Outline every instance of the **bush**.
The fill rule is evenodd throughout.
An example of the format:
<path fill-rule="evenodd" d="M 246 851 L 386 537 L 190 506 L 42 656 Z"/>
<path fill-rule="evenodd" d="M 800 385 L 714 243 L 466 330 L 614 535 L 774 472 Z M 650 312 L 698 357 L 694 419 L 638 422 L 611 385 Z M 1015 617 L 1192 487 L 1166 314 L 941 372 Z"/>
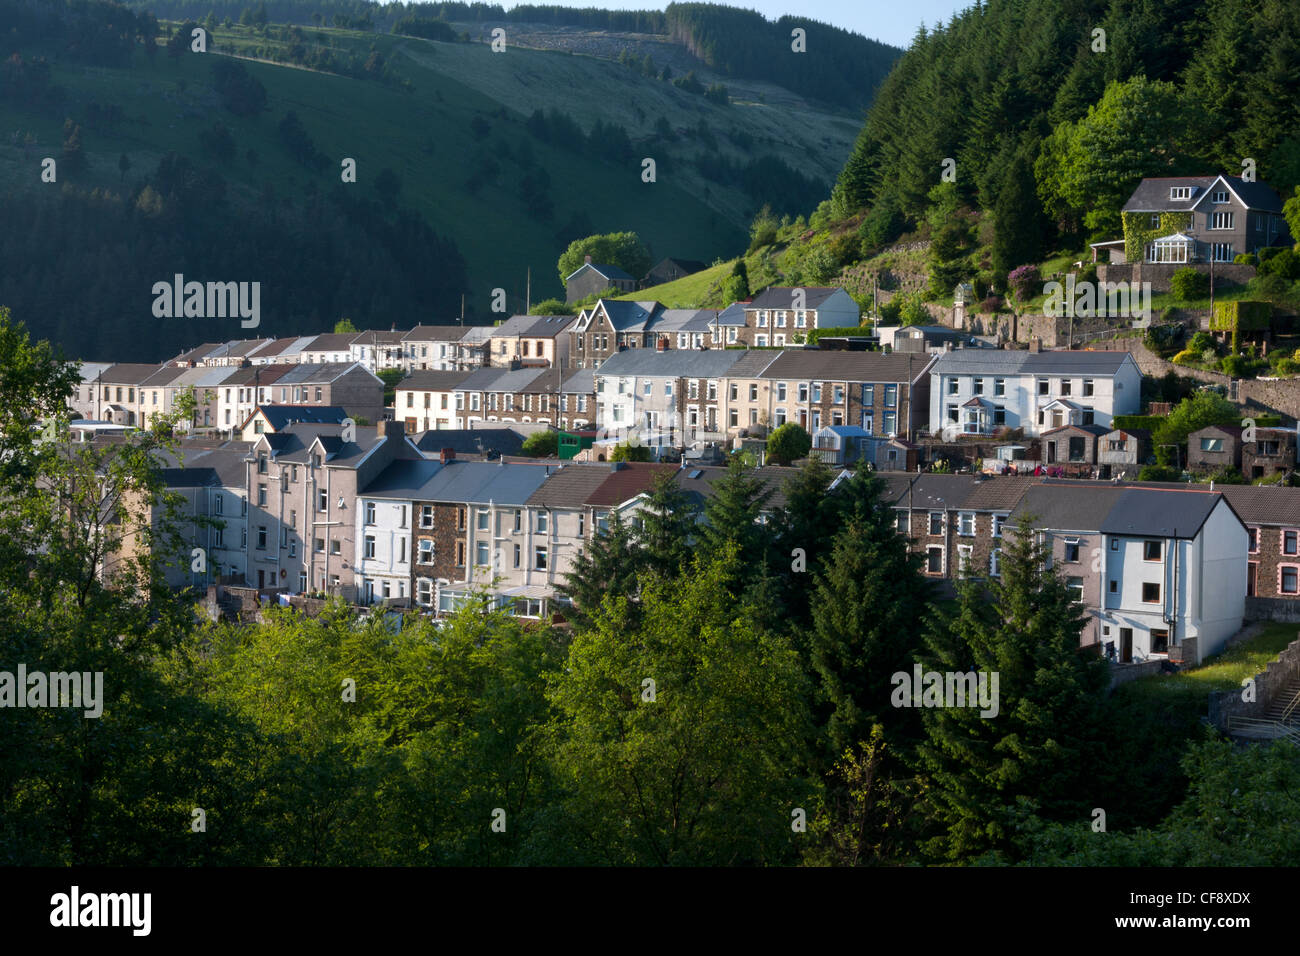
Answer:
<path fill-rule="evenodd" d="M 1007 280 L 1009 288 L 1013 290 L 1019 302 L 1023 303 L 1028 301 L 1036 295 L 1041 285 L 1041 277 L 1037 265 L 1022 265 L 1011 271 L 1008 275 Z"/>
<path fill-rule="evenodd" d="M 1208 480 L 1218 483 L 1223 484 L 1243 485 L 1249 483 L 1241 471 L 1231 466 L 1223 466 L 1212 473 L 1208 476 Z"/>
<path fill-rule="evenodd" d="M 1207 350 L 1215 350 L 1217 345 L 1213 337 L 1208 332 L 1197 332 L 1192 337 L 1187 347 L 1189 350 L 1201 353 Z"/>
<path fill-rule="evenodd" d="M 1235 378 L 1240 378 L 1244 376 L 1248 368 L 1247 360 L 1240 356 L 1233 355 L 1226 356 L 1219 361 L 1220 369 L 1226 374 Z"/>
<path fill-rule="evenodd" d="M 1201 298 L 1209 293 L 1209 275 L 1189 267 L 1175 271 L 1170 281 L 1170 289 L 1175 298 L 1182 301 L 1186 301 Z"/>
<path fill-rule="evenodd" d="M 1180 472 L 1175 468 L 1162 465 L 1146 465 L 1140 471 L 1138 477 L 1139 481 L 1178 481 L 1181 476 Z"/>
<path fill-rule="evenodd" d="M 1193 349 L 1188 348 L 1178 352 L 1171 360 L 1174 364 L 1186 366 L 1195 364 L 1201 361 L 1201 353 Z"/>
<path fill-rule="evenodd" d="M 1244 264 L 1254 266 L 1259 266 L 1259 260 L 1256 255 L 1248 253 L 1240 253 L 1235 256 L 1233 260 L 1234 264 Z"/>
<path fill-rule="evenodd" d="M 1162 357 L 1167 357 L 1178 350 L 1185 336 L 1185 327 L 1178 323 L 1172 323 L 1163 325 L 1152 325 L 1144 335 L 1144 344 L 1149 350 Z"/>
<path fill-rule="evenodd" d="M 1291 249 L 1282 249 L 1259 266 L 1259 274 L 1265 276 L 1278 276 L 1289 282 L 1300 278 L 1300 257 Z"/>
<path fill-rule="evenodd" d="M 787 465 L 796 460 L 806 457 L 811 449 L 812 439 L 808 432 L 801 426 L 793 422 L 787 422 L 774 430 L 768 438 L 767 449 L 768 458 L 777 463 Z"/>
<path fill-rule="evenodd" d="M 980 311 L 984 313 L 997 313 L 1001 311 L 1004 304 L 1003 299 L 999 296 L 994 295 L 987 298 L 981 303 Z"/>
<path fill-rule="evenodd" d="M 609 462 L 650 462 L 651 455 L 649 446 L 638 444 L 620 443 L 610 452 Z"/>
<path fill-rule="evenodd" d="M 550 430 L 536 432 L 528 436 L 522 444 L 521 449 L 525 455 L 533 457 L 552 457 L 557 454 L 558 440 L 558 432 Z"/>

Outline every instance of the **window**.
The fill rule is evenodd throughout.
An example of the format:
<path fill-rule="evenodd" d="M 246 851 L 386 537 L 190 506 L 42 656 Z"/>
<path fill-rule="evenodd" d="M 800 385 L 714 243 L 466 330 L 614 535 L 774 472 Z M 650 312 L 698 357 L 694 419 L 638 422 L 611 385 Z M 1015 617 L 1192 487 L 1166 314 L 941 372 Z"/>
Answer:
<path fill-rule="evenodd" d="M 258 485 L 258 506 L 264 506 L 267 504 L 267 488 L 264 483 Z"/>
<path fill-rule="evenodd" d="M 777 383 L 777 401 L 787 401 L 787 385 L 783 382 Z"/>
<path fill-rule="evenodd" d="M 1280 594 L 1295 594 L 1300 593 L 1300 566 L 1294 565 L 1281 565 L 1279 569 L 1279 583 L 1278 588 Z"/>
<path fill-rule="evenodd" d="M 872 406 L 874 403 L 874 384 L 863 384 L 861 387 L 861 403 L 865 406 Z"/>
<path fill-rule="evenodd" d="M 758 401 L 758 384 L 749 384 L 749 401 Z"/>
<path fill-rule="evenodd" d="M 1000 565 L 1002 549 L 996 548 L 990 552 L 989 572 L 992 577 L 1000 577 Z"/>
<path fill-rule="evenodd" d="M 328 496 L 326 490 L 320 490 L 318 493 L 318 512 L 326 512 L 328 509 Z"/>
<path fill-rule="evenodd" d="M 896 412 L 885 412 L 883 418 L 883 433 L 890 436 L 894 436 L 897 432 L 896 423 Z"/>
<path fill-rule="evenodd" d="M 801 403 L 807 403 L 809 392 L 807 383 L 800 383 L 798 386 L 798 401 Z"/>
<path fill-rule="evenodd" d="M 291 559 L 297 557 L 297 543 L 296 539 L 290 539 L 288 543 L 288 555 Z"/>
<path fill-rule="evenodd" d="M 958 529 L 959 536 L 974 536 L 975 532 L 975 514 L 972 512 L 959 512 Z"/>
<path fill-rule="evenodd" d="M 1010 515 L 995 515 L 993 519 L 993 529 L 992 536 L 996 538 L 1002 537 L 1005 524 Z"/>
<path fill-rule="evenodd" d="M 1110 550 L 1115 551 L 1119 550 L 1119 539 L 1111 539 L 1110 544 Z"/>
<path fill-rule="evenodd" d="M 266 474 L 268 462 L 266 454 L 258 454 L 257 471 L 260 474 Z"/>
<path fill-rule="evenodd" d="M 768 346 L 768 337 L 764 334 L 757 334 L 755 338 L 755 345 L 759 348 L 763 348 Z"/>
<path fill-rule="evenodd" d="M 431 528 L 433 525 L 433 510 L 432 505 L 421 505 L 420 528 Z"/>
<path fill-rule="evenodd" d="M 1178 186 L 1174 187 L 1170 187 L 1170 200 L 1186 200 L 1191 198 L 1192 191 L 1192 187 L 1188 186 Z"/>
<path fill-rule="evenodd" d="M 490 531 L 490 517 L 489 510 L 485 508 L 479 508 L 477 512 L 477 517 L 476 528 L 480 531 Z"/>
<path fill-rule="evenodd" d="M 927 548 L 926 573 L 931 574 L 942 574 L 943 570 L 943 549 L 940 547 L 932 547 Z"/>
<path fill-rule="evenodd" d="M 215 493 L 214 508 L 214 512 L 217 516 L 223 514 L 223 495 L 219 492 Z"/>
<path fill-rule="evenodd" d="M 812 402 L 816 403 L 820 403 L 822 399 L 822 387 L 820 383 L 814 383 L 812 386 Z"/>
<path fill-rule="evenodd" d="M 1109 592 L 1112 594 L 1118 594 L 1118 581 L 1114 579 L 1109 581 Z"/>
<path fill-rule="evenodd" d="M 432 598 L 432 582 L 427 578 L 417 580 L 417 602 L 423 605 L 427 605 L 431 604 Z"/>
<path fill-rule="evenodd" d="M 1041 396 L 1049 395 L 1050 384 L 1048 379 L 1037 379 L 1038 394 Z"/>
<path fill-rule="evenodd" d="M 908 524 L 908 513 L 903 511 L 899 511 L 896 516 L 896 528 L 899 533 L 908 533 L 909 529 Z"/>
<path fill-rule="evenodd" d="M 548 565 L 548 548 L 545 546 L 536 546 L 534 550 L 534 570 L 546 570 Z"/>
<path fill-rule="evenodd" d="M 267 528 L 264 526 L 258 526 L 256 549 L 260 550 L 265 550 L 267 547 Z"/>
<path fill-rule="evenodd" d="M 943 533 L 944 517 L 943 512 L 930 511 L 929 514 L 929 529 L 928 533 L 931 535 L 938 535 Z"/>
<path fill-rule="evenodd" d="M 430 539 L 425 538 L 420 540 L 418 545 L 419 553 L 419 558 L 418 560 L 420 564 L 433 564 L 434 542 Z"/>
<path fill-rule="evenodd" d="M 1232 262 L 1236 254 L 1234 246 L 1230 243 L 1211 243 L 1211 257 L 1212 261 L 1225 262 Z"/>
<path fill-rule="evenodd" d="M 368 559 L 374 559 L 376 551 L 375 537 L 372 535 L 366 535 L 364 543 L 364 557 Z"/>
<path fill-rule="evenodd" d="M 1234 220 L 1234 212 L 1214 212 L 1211 217 L 1211 223 L 1210 228 L 1216 230 L 1229 230 L 1233 228 Z"/>
<path fill-rule="evenodd" d="M 1226 190 L 1216 190 L 1212 195 L 1212 203 L 1219 204 L 1228 202 L 1228 194 Z"/>
<path fill-rule="evenodd" d="M 1071 395 L 1072 391 L 1072 380 L 1063 377 L 1060 382 L 1060 395 L 1065 396 Z"/>
<path fill-rule="evenodd" d="M 376 514 L 376 505 L 372 502 L 367 502 L 365 506 L 365 522 L 367 525 L 371 525 L 375 524 Z"/>
<path fill-rule="evenodd" d="M 543 510 L 537 513 L 536 524 L 536 531 L 540 534 L 544 534 L 548 532 L 549 520 L 549 512 Z"/>
<path fill-rule="evenodd" d="M 475 561 L 476 565 L 483 567 L 489 566 L 490 562 L 490 552 L 489 543 L 485 541 L 478 541 L 476 544 L 476 557 Z"/>
<path fill-rule="evenodd" d="M 577 517 L 578 521 L 577 535 L 580 538 L 584 537 L 585 531 L 585 512 L 579 512 Z"/>
<path fill-rule="evenodd" d="M 1069 563 L 1079 563 L 1079 558 L 1080 546 L 1078 540 L 1066 540 L 1064 547 L 1064 562 Z"/>
<path fill-rule="evenodd" d="M 324 539 L 320 538 L 314 538 L 314 553 L 324 553 L 325 547 Z"/>
<path fill-rule="evenodd" d="M 959 545 L 957 549 L 959 561 L 959 570 L 963 573 L 967 573 L 970 569 L 973 552 L 973 545 Z"/>
<path fill-rule="evenodd" d="M 1162 550 L 1163 542 L 1156 540 L 1144 540 L 1143 545 L 1144 561 L 1160 561 L 1162 557 Z"/>
<path fill-rule="evenodd" d="M 843 404 L 844 400 L 844 387 L 840 385 L 835 385 L 833 388 L 833 404 Z"/>
<path fill-rule="evenodd" d="M 1083 577 L 1068 577 L 1066 581 L 1067 590 L 1071 593 L 1072 600 L 1076 603 L 1083 604 Z"/>
<path fill-rule="evenodd" d="M 341 554 L 341 543 L 339 539 L 330 539 L 330 554 L 335 555 Z"/>
<path fill-rule="evenodd" d="M 521 547 L 518 543 L 513 546 L 513 567 L 516 569 L 520 568 L 521 564 Z"/>
<path fill-rule="evenodd" d="M 1300 537 L 1300 533 L 1295 530 L 1284 530 L 1282 537 L 1282 553 L 1290 555 L 1294 555 L 1298 553 L 1297 542 Z"/>
<path fill-rule="evenodd" d="M 1145 582 L 1142 585 L 1142 601 L 1145 603 L 1160 603 L 1160 590 L 1161 586 L 1159 583 Z"/>
<path fill-rule="evenodd" d="M 1248 527 L 1248 533 L 1249 547 L 1248 549 L 1250 553 L 1259 553 L 1260 529 L 1256 527 Z"/>
<path fill-rule="evenodd" d="M 959 380 L 955 377 L 948 380 L 948 395 L 957 395 L 959 391 Z"/>
<path fill-rule="evenodd" d="M 465 567 L 465 543 L 462 541 L 457 541 L 456 546 L 456 567 Z"/>

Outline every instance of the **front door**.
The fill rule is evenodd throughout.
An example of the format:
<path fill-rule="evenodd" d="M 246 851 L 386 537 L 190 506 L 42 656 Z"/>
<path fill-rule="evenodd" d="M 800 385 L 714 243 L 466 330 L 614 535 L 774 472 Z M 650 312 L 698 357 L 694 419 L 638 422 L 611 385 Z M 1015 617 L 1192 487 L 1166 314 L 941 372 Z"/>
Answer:
<path fill-rule="evenodd" d="M 1131 628 L 1120 628 L 1120 635 L 1121 640 L 1120 659 L 1120 663 L 1128 663 L 1132 662 L 1132 652 L 1133 632 Z"/>
<path fill-rule="evenodd" d="M 265 587 L 265 569 L 258 569 L 258 589 L 260 590 Z"/>
<path fill-rule="evenodd" d="M 1049 464 L 1056 462 L 1056 441 L 1047 441 L 1047 461 Z"/>

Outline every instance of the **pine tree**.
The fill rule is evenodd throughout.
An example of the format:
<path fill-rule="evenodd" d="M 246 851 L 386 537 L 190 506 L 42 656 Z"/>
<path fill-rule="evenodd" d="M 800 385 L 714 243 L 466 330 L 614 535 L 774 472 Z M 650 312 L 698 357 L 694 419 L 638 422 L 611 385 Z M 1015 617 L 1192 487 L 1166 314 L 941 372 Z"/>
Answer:
<path fill-rule="evenodd" d="M 587 544 L 575 557 L 571 570 L 557 590 L 573 602 L 575 609 L 570 616 L 581 625 L 591 622 L 605 595 L 631 597 L 638 592 L 637 574 L 640 566 L 633 553 L 634 543 L 631 528 L 624 523 L 616 511 L 610 511 L 607 529 L 597 532 Z"/>
<path fill-rule="evenodd" d="M 640 527 L 635 536 L 640 552 L 638 565 L 644 569 L 670 577 L 676 577 L 691 556 L 690 539 L 696 528 L 696 514 L 688 497 L 677 482 L 673 473 L 665 472 L 656 476 L 645 505 L 639 513 Z"/>
<path fill-rule="evenodd" d="M 1002 549 L 1001 578 L 981 583 L 967 576 L 958 583 L 958 608 L 952 619 L 928 632 L 926 670 L 987 675 L 989 689 L 997 676 L 996 716 L 982 717 L 980 706 L 927 706 L 921 710 L 926 735 L 918 747 L 919 767 L 928 777 L 929 814 L 942 833 L 927 846 L 933 855 L 955 860 L 1010 846 L 1013 820 L 1031 810 L 1046 819 L 1081 819 L 1090 805 L 1088 794 L 1099 755 L 1099 711 L 1107 683 L 1107 666 L 1101 658 L 1080 648 L 1079 636 L 1085 621 L 1069 590 L 1046 561 L 1048 553 L 1024 519 Z"/>
<path fill-rule="evenodd" d="M 710 557 L 720 555 L 730 542 L 738 547 L 741 564 L 751 572 L 767 559 L 767 537 L 762 527 L 757 523 L 771 495 L 760 479 L 749 471 L 737 457 L 730 461 L 726 474 L 711 484 L 713 493 L 704 507 L 705 523 L 699 534 L 699 552 Z"/>

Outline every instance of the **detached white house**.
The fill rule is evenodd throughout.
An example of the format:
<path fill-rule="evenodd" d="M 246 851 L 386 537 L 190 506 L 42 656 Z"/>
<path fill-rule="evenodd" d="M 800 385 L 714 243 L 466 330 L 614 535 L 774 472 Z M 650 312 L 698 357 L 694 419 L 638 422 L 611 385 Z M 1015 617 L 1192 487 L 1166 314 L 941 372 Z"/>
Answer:
<path fill-rule="evenodd" d="M 1110 428 L 1114 415 L 1138 413 L 1140 406 L 1141 372 L 1129 352 L 1071 351 L 1018 351 L 963 349 L 941 353 L 931 370 L 929 426 L 932 434 L 949 433 L 988 436 L 1001 427 L 1022 428 L 1029 437 L 1066 425 L 1098 425 Z"/>

